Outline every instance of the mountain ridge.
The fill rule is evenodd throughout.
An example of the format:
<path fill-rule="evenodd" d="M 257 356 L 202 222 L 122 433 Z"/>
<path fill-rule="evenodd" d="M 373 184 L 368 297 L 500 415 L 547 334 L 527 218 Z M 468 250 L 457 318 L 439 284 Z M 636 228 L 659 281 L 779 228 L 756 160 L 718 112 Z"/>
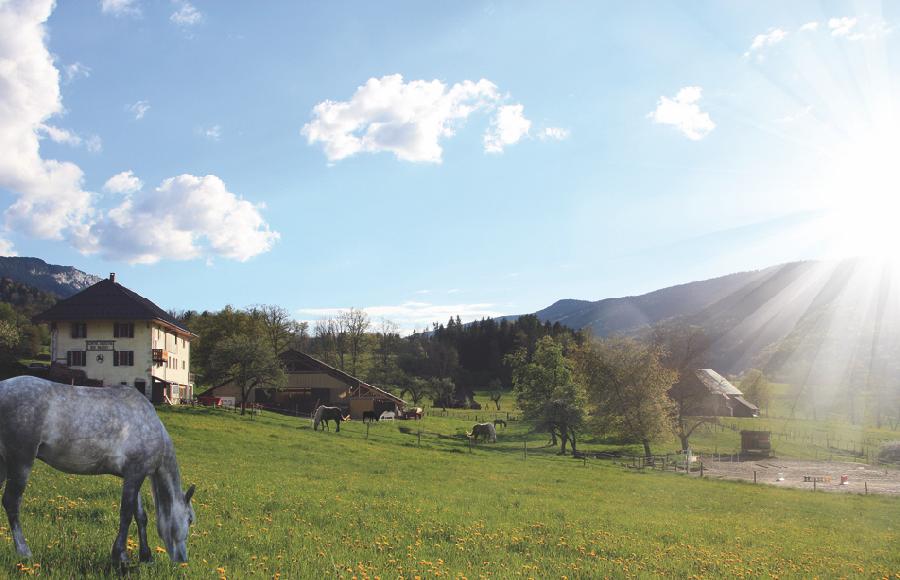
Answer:
<path fill-rule="evenodd" d="M 60 298 L 66 298 L 75 294 L 101 280 L 98 276 L 84 272 L 72 266 L 66 266 L 50 264 L 39 258 L 33 257 L 16 257 L 2 256 L 0 260 L 0 278 L 6 278 L 54 295 Z"/>

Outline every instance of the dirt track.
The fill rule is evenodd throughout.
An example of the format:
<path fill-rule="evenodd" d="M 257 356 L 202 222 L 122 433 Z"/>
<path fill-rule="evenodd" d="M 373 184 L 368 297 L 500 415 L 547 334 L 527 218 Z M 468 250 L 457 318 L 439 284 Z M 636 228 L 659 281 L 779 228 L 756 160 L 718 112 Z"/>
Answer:
<path fill-rule="evenodd" d="M 835 462 L 796 460 L 771 458 L 759 460 L 749 460 L 733 462 L 704 460 L 704 475 L 710 478 L 753 481 L 755 470 L 758 483 L 813 490 L 813 482 L 804 481 L 804 477 L 819 478 L 815 485 L 817 490 L 833 492 L 854 493 L 865 493 L 867 485 L 868 493 L 891 494 L 900 494 L 900 470 L 888 469 L 849 462 Z M 847 485 L 841 485 L 841 475 L 846 475 L 848 480 Z M 778 481 L 779 477 L 783 477 L 783 481 Z"/>

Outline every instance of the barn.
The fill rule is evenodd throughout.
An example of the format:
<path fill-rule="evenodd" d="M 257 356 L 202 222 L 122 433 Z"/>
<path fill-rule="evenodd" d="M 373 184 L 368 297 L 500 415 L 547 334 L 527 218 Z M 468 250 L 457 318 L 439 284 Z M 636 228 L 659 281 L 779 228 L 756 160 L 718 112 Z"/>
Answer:
<path fill-rule="evenodd" d="M 742 392 L 713 369 L 696 369 L 692 374 L 683 379 L 679 388 L 687 390 L 691 395 L 686 406 L 686 415 L 695 416 L 755 417 L 759 415 L 758 407 L 744 398 Z"/>
<path fill-rule="evenodd" d="M 361 419 L 364 411 L 389 412 L 399 413 L 405 409 L 406 401 L 376 386 L 368 384 L 305 353 L 295 350 L 288 350 L 279 355 L 288 380 L 284 388 L 276 389 L 260 387 L 251 392 L 248 402 L 262 405 L 268 408 L 295 413 L 312 413 L 319 405 L 340 406 L 355 419 Z M 210 388 L 202 397 L 234 398 L 236 402 L 240 402 L 240 389 L 231 382 Z"/>

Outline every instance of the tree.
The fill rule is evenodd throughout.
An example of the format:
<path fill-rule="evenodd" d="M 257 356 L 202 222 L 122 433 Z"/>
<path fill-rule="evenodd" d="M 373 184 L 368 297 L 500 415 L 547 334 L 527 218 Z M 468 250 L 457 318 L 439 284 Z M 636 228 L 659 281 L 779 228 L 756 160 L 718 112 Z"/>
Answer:
<path fill-rule="evenodd" d="M 263 333 L 274 355 L 278 356 L 288 348 L 294 336 L 298 331 L 298 325 L 287 309 L 277 305 L 259 305 L 250 308 L 249 313 L 261 326 Z"/>
<path fill-rule="evenodd" d="M 677 372 L 677 379 L 668 394 L 674 405 L 674 418 L 671 428 L 679 439 L 683 452 L 690 448 L 690 437 L 701 425 L 718 422 L 718 418 L 692 415 L 693 411 L 708 393 L 704 387 L 696 381 L 695 370 L 703 367 L 703 360 L 712 342 L 701 327 L 690 325 L 669 323 L 654 326 L 651 336 L 651 342 L 660 354 L 660 359 L 666 367 Z"/>
<path fill-rule="evenodd" d="M 408 396 L 415 405 L 418 405 L 430 391 L 430 386 L 428 381 L 418 377 L 413 377 L 407 381 L 400 393 L 401 397 Z"/>
<path fill-rule="evenodd" d="M 429 382 L 429 391 L 431 395 L 434 406 L 439 406 L 445 409 L 453 404 L 453 398 L 456 391 L 456 386 L 453 380 L 447 377 L 434 377 Z"/>
<path fill-rule="evenodd" d="M 584 393 L 581 384 L 575 380 L 571 362 L 563 354 L 562 346 L 550 336 L 544 336 L 535 343 L 534 352 L 530 355 L 526 345 L 507 357 L 507 363 L 512 369 L 513 388 L 524 418 L 533 422 L 537 430 L 550 432 L 554 442 L 559 437 L 561 446 L 560 453 L 565 455 L 567 443 L 571 442 L 574 453 L 576 444 L 576 434 L 583 424 Z"/>
<path fill-rule="evenodd" d="M 370 326 L 370 321 L 366 311 L 354 308 L 338 313 L 338 326 L 351 355 L 351 374 L 356 375 L 358 372 L 358 363 L 360 355 L 363 338 Z M 341 367 L 343 371 L 343 355 L 341 358 Z"/>
<path fill-rule="evenodd" d="M 502 387 L 502 382 L 498 379 L 492 379 L 489 385 L 490 393 L 490 400 L 494 402 L 497 411 L 499 411 L 501 407 L 500 402 L 504 393 Z"/>
<path fill-rule="evenodd" d="M 751 369 L 746 372 L 740 384 L 740 389 L 748 400 L 761 409 L 765 408 L 768 416 L 768 408 L 772 398 L 772 389 L 771 385 L 763 372 L 757 369 Z"/>
<path fill-rule="evenodd" d="M 659 347 L 627 338 L 611 338 L 589 342 L 581 346 L 575 353 L 578 371 L 585 384 L 592 423 L 597 430 L 604 433 L 616 433 L 625 438 L 641 443 L 648 458 L 652 456 L 650 444 L 661 437 L 670 428 L 673 416 L 673 405 L 667 394 L 678 376 L 676 371 L 667 368 L 661 363 L 662 353 Z"/>
<path fill-rule="evenodd" d="M 241 415 L 245 413 L 245 406 L 253 390 L 259 387 L 280 389 L 286 382 L 286 376 L 278 359 L 273 353 L 270 345 L 262 337 L 250 335 L 237 335 L 225 339 L 216 345 L 212 353 L 208 372 L 210 381 L 217 384 L 232 382 L 241 390 Z"/>

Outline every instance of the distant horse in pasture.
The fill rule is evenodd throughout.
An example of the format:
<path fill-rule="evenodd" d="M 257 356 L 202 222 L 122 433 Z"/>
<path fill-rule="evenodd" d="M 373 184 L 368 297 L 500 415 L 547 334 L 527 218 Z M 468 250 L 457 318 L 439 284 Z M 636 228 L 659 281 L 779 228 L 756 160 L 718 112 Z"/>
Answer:
<path fill-rule="evenodd" d="M 70 386 L 31 376 L 21 376 L 0 382 L 0 486 L 5 485 L 2 502 L 7 514 L 15 548 L 20 556 L 31 558 L 31 552 L 26 542 L 19 517 L 23 493 L 36 458 L 65 473 L 90 475 L 109 474 L 124 479 L 118 533 L 110 554 L 114 563 L 125 564 L 128 559 L 126 544 L 132 519 L 137 522 L 140 562 L 152 561 L 146 530 L 148 517 L 143 507 L 140 490 L 145 479 L 149 478 L 156 508 L 157 531 L 171 559 L 176 562 L 188 562 L 186 541 L 195 516 L 190 502 L 195 490 L 193 484 L 184 494 L 173 443 L 150 401 L 135 388 L 127 386 L 93 387 Z"/>
<path fill-rule="evenodd" d="M 380 421 L 394 421 L 396 417 L 396 414 L 392 411 L 386 411 L 382 412 L 379 418 Z"/>
<path fill-rule="evenodd" d="M 471 432 L 467 432 L 466 436 L 475 443 L 480 438 L 488 442 L 495 443 L 497 439 L 495 427 L 493 423 L 479 423 L 474 425 Z"/>
<path fill-rule="evenodd" d="M 379 417 L 375 410 L 371 411 L 364 411 L 362 416 L 363 422 L 373 422 L 378 421 Z"/>
<path fill-rule="evenodd" d="M 497 418 L 493 422 L 494 427 L 501 426 L 505 429 L 507 427 L 507 423 L 505 420 Z"/>
<path fill-rule="evenodd" d="M 336 432 L 340 432 L 340 423 L 343 421 L 350 421 L 350 415 L 344 416 L 341 408 L 335 407 L 330 407 L 322 405 L 316 409 L 313 419 L 314 430 L 318 430 L 320 425 L 325 429 L 328 425 L 328 421 L 334 421 L 336 425 Z"/>

